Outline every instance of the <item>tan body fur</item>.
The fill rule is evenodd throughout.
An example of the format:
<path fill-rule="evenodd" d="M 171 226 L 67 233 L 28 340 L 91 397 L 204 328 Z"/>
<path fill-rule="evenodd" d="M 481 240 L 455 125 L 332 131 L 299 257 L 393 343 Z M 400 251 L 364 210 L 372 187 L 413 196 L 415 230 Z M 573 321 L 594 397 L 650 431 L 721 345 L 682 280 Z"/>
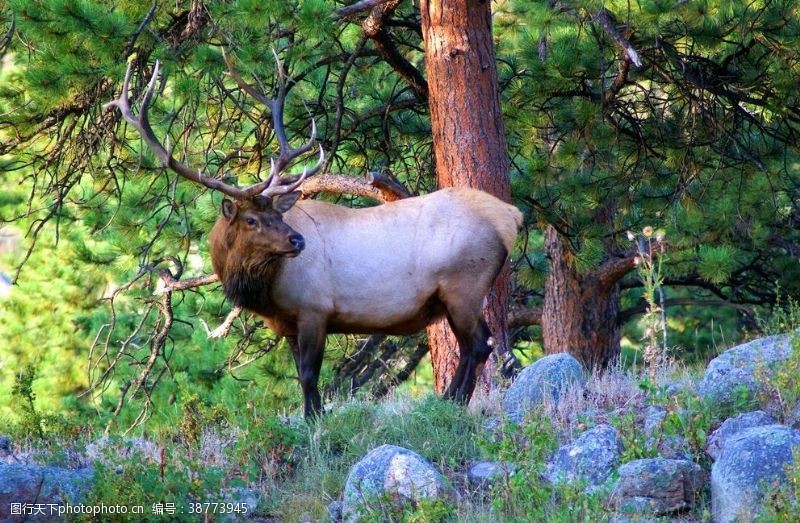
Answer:
<path fill-rule="evenodd" d="M 302 358 L 309 352 L 321 362 L 321 351 L 313 347 L 323 344 L 326 333 L 369 333 L 412 334 L 422 329 L 437 316 L 446 315 L 458 336 L 464 360 L 464 345 L 485 344 L 488 334 L 482 311 L 483 300 L 513 245 L 523 216 L 516 208 L 480 191 L 469 189 L 446 189 L 423 196 L 401 200 L 370 208 L 354 209 L 313 200 L 299 201 L 282 214 L 283 222 L 305 239 L 305 247 L 294 257 L 277 256 L 264 266 L 258 265 L 258 282 L 241 285 L 227 284 L 234 266 L 257 266 L 259 261 L 246 258 L 268 259 L 262 248 L 248 248 L 248 235 L 240 234 L 232 241 L 232 223 L 221 216 L 211 233 L 212 261 L 231 299 L 262 316 L 276 333 L 287 337 L 302 359 L 297 364 L 303 382 Z M 461 376 L 451 395 L 466 400 L 474 387 L 474 376 Z M 481 366 L 489 349 L 474 348 L 480 352 Z"/>

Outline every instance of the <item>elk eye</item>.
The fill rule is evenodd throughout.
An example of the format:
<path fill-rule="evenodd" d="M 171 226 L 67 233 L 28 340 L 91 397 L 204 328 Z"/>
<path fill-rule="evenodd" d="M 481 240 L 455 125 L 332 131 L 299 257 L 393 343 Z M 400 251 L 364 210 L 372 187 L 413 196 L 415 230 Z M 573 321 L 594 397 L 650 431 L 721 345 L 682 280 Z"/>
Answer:
<path fill-rule="evenodd" d="M 256 224 L 256 220 L 254 218 L 250 217 L 249 216 L 246 220 L 246 223 L 251 226 L 255 225 Z"/>

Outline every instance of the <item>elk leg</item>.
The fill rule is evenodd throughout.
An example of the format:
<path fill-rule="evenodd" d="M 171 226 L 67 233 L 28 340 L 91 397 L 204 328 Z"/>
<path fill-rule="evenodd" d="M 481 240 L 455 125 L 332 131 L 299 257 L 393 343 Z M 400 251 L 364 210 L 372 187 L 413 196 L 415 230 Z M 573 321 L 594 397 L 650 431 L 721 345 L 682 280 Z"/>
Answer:
<path fill-rule="evenodd" d="M 478 317 L 478 322 L 473 319 L 464 319 L 460 323 L 457 317 L 448 314 L 448 319 L 459 343 L 459 361 L 452 380 L 445 393 L 445 397 L 463 403 L 468 403 L 474 390 L 478 373 L 482 368 L 491 353 L 491 348 L 488 342 L 490 335 L 489 329 L 482 317 Z"/>
<path fill-rule="evenodd" d="M 304 397 L 304 417 L 309 418 L 319 415 L 321 411 L 321 399 L 318 387 L 318 382 L 325 346 L 325 330 L 319 326 L 299 327 L 298 337 L 286 337 L 294 357 L 300 382 Z"/>

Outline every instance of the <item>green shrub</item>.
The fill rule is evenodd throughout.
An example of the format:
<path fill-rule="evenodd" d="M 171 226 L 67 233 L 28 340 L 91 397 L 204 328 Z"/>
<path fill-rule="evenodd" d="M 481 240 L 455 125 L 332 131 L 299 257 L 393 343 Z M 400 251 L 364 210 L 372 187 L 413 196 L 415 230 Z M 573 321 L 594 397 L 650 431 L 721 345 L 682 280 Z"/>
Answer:
<path fill-rule="evenodd" d="M 485 435 L 480 440 L 481 447 L 490 459 L 515 464 L 516 470 L 503 481 L 499 481 L 493 485 L 491 493 L 493 520 L 512 521 L 546 521 L 550 522 L 599 521 L 606 519 L 601 492 L 588 494 L 583 483 L 551 485 L 541 479 L 548 460 L 557 447 L 556 431 L 551 421 L 539 411 L 529 417 L 523 425 L 504 423 L 497 434 L 491 436 Z"/>
<path fill-rule="evenodd" d="M 186 459 L 177 454 L 174 458 L 165 450 L 162 463 L 155 463 L 145 460 L 139 452 L 123 460 L 109 455 L 106 459 L 95 463 L 93 486 L 84 504 L 94 506 L 115 505 L 128 507 L 129 514 L 114 516 L 113 521 L 198 521 L 197 503 L 221 502 L 220 493 L 224 483 L 223 472 L 192 459 Z M 152 513 L 154 506 L 172 504 L 175 512 L 159 515 Z M 89 515 L 82 515 L 76 521 L 106 521 L 107 515 L 94 520 Z M 144 516 L 129 513 L 134 506 L 144 507 Z"/>

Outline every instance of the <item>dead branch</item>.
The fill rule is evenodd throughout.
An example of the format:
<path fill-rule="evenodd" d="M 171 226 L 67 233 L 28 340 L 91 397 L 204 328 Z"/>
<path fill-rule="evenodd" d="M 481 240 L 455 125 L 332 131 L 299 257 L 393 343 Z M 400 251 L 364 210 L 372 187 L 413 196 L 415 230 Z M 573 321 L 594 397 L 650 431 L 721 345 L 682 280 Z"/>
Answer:
<path fill-rule="evenodd" d="M 369 198 L 379 202 L 389 202 L 411 196 L 410 191 L 391 175 L 379 173 L 370 173 L 367 178 L 359 178 L 345 175 L 327 174 L 321 174 L 307 180 L 299 187 L 305 198 L 320 193 L 324 193 L 341 195 L 345 194 Z"/>
<path fill-rule="evenodd" d="M 207 285 L 213 283 L 218 282 L 220 278 L 215 274 L 206 275 L 182 280 L 175 279 L 168 277 L 162 277 L 159 282 L 154 294 L 158 295 L 159 294 L 170 293 L 174 291 L 180 291 L 187 290 Z"/>
<path fill-rule="evenodd" d="M 374 8 L 388 1 L 386 0 L 361 0 L 355 3 L 336 10 L 337 15 L 342 18 L 347 18 L 359 12 Z"/>
<path fill-rule="evenodd" d="M 428 101 L 428 84 L 421 72 L 401 53 L 385 28 L 385 23 L 390 16 L 402 2 L 402 0 L 364 0 L 340 9 L 336 12 L 341 18 L 346 19 L 361 11 L 370 10 L 366 18 L 360 22 L 364 35 L 370 39 L 381 56 L 406 82 L 420 101 Z"/>
<path fill-rule="evenodd" d="M 595 18 L 605 33 L 621 47 L 634 66 L 641 67 L 642 63 L 637 52 L 627 38 L 618 30 L 612 14 L 606 8 L 601 8 L 598 12 Z"/>
<path fill-rule="evenodd" d="M 525 327 L 532 325 L 541 325 L 543 310 L 539 307 L 534 308 L 522 309 L 513 309 L 509 311 L 507 323 L 509 328 Z"/>
<path fill-rule="evenodd" d="M 209 339 L 218 339 L 227 336 L 234 322 L 243 311 L 242 307 L 236 305 L 229 313 L 223 323 L 214 330 L 210 330 L 208 326 L 204 320 L 199 320 L 205 329 Z"/>

